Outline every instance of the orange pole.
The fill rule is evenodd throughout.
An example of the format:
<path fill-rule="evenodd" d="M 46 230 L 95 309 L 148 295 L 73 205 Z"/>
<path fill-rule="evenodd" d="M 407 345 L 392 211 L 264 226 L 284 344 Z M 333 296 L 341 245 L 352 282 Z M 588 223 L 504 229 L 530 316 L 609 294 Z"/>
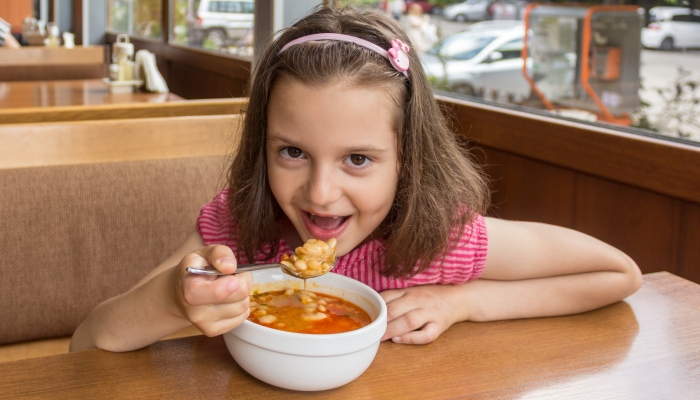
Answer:
<path fill-rule="evenodd" d="M 589 8 L 584 18 L 581 67 L 581 81 L 582 85 L 588 94 L 593 100 L 601 111 L 603 121 L 623 125 L 631 125 L 631 119 L 625 115 L 621 118 L 615 118 L 589 84 L 589 57 L 591 37 L 591 20 L 594 13 L 600 11 L 625 11 L 636 12 L 639 7 L 635 6 L 624 5 L 622 6 L 594 6 Z"/>
<path fill-rule="evenodd" d="M 530 12 L 541 4 L 535 3 L 531 3 L 525 7 L 523 16 L 525 33 L 523 39 L 523 48 L 521 51 L 521 56 L 523 60 L 522 74 L 528 82 L 533 90 L 543 103 L 549 110 L 555 111 L 556 108 L 537 87 L 537 85 L 529 75 L 527 69 L 528 47 L 528 33 L 530 26 L 529 20 Z"/>

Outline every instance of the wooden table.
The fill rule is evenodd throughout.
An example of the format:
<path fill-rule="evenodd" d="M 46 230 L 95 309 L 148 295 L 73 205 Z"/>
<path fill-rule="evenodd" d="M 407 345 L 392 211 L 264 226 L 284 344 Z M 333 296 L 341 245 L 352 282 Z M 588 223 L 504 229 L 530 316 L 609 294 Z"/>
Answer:
<path fill-rule="evenodd" d="M 159 93 L 140 92 L 113 94 L 109 92 L 108 87 L 98 79 L 88 80 L 67 80 L 20 82 L 0 82 L 0 109 L 11 108 L 66 106 L 72 106 L 135 103 L 159 103 L 171 101 L 183 100 L 180 96 L 170 93 L 165 94 Z"/>
<path fill-rule="evenodd" d="M 49 398 L 257 398 L 408 399 L 476 398 L 489 399 L 694 399 L 700 398 L 700 286 L 665 272 L 646 275 L 641 290 L 625 301 L 593 312 L 565 317 L 479 323 L 462 323 L 454 325 L 435 342 L 425 346 L 410 346 L 383 342 L 372 365 L 362 376 L 344 387 L 324 392 L 312 393 L 295 392 L 272 387 L 249 376 L 231 358 L 221 337 L 211 338 L 200 336 L 158 342 L 141 350 L 120 354 L 97 350 L 0 364 L 0 398 L 38 397 Z"/>

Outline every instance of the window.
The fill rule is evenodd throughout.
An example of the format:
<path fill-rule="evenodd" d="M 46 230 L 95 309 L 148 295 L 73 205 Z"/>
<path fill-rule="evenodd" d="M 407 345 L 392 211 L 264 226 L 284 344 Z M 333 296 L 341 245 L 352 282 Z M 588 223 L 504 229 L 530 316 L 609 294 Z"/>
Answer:
<path fill-rule="evenodd" d="M 161 0 L 109 0 L 108 28 L 114 31 L 126 33 L 136 36 L 155 39 L 162 39 L 162 8 Z"/>
<path fill-rule="evenodd" d="M 253 49 L 254 0 L 171 0 L 173 14 L 171 43 L 200 48 L 243 57 L 251 57 Z"/>
<path fill-rule="evenodd" d="M 545 115 L 576 120 L 641 134 L 700 144 L 700 24 L 687 22 L 700 22 L 700 10 L 675 7 L 653 7 L 646 11 L 638 5 L 616 5 L 566 2 L 542 4 L 503 0 L 484 11 L 456 12 L 458 4 L 448 5 L 441 16 L 431 16 L 431 21 L 439 27 L 440 38 L 432 48 L 419 55 L 433 87 L 443 93 Z"/>

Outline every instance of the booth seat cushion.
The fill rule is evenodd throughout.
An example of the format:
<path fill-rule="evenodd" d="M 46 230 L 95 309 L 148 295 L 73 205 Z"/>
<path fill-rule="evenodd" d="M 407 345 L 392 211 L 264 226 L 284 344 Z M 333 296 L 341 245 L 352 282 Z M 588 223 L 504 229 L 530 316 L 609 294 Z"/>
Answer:
<path fill-rule="evenodd" d="M 178 248 L 194 229 L 200 207 L 211 199 L 225 184 L 226 157 L 216 156 L 94 164 L 8 169 L 0 171 L 0 282 L 0 344 L 71 335 L 88 313 L 101 302 L 127 290 Z"/>

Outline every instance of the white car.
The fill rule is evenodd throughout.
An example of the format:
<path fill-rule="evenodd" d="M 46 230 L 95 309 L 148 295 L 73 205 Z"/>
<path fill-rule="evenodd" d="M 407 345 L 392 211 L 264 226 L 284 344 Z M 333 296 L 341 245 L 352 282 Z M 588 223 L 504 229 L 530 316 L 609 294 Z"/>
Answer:
<path fill-rule="evenodd" d="M 692 15 L 688 8 L 672 7 L 655 7 L 650 10 L 651 22 L 647 27 L 642 29 L 641 41 L 644 47 L 649 48 L 665 50 L 672 50 L 676 48 L 700 48 L 700 10 L 693 10 Z"/>
<path fill-rule="evenodd" d="M 220 48 L 228 41 L 232 39 L 239 39 L 243 37 L 249 29 L 253 27 L 254 16 L 253 12 L 254 4 L 254 0 L 201 0 L 197 12 L 196 18 L 189 28 L 190 42 L 200 43 L 206 39 L 216 48 Z"/>
<path fill-rule="evenodd" d="M 484 20 L 489 18 L 488 8 L 492 4 L 493 0 L 467 0 L 466 2 L 451 5 L 446 7 L 443 11 L 443 17 L 449 20 L 454 20 L 460 22 L 464 22 L 468 20 Z"/>
<path fill-rule="evenodd" d="M 448 36 L 420 57 L 427 74 L 436 87 L 445 89 L 453 92 L 471 96 L 490 95 L 491 97 L 506 96 L 516 99 L 524 99 L 530 96 L 531 87 L 522 74 L 523 61 L 521 54 L 523 46 L 524 26 L 521 24 L 514 27 L 502 29 L 485 29 L 469 30 Z"/>

